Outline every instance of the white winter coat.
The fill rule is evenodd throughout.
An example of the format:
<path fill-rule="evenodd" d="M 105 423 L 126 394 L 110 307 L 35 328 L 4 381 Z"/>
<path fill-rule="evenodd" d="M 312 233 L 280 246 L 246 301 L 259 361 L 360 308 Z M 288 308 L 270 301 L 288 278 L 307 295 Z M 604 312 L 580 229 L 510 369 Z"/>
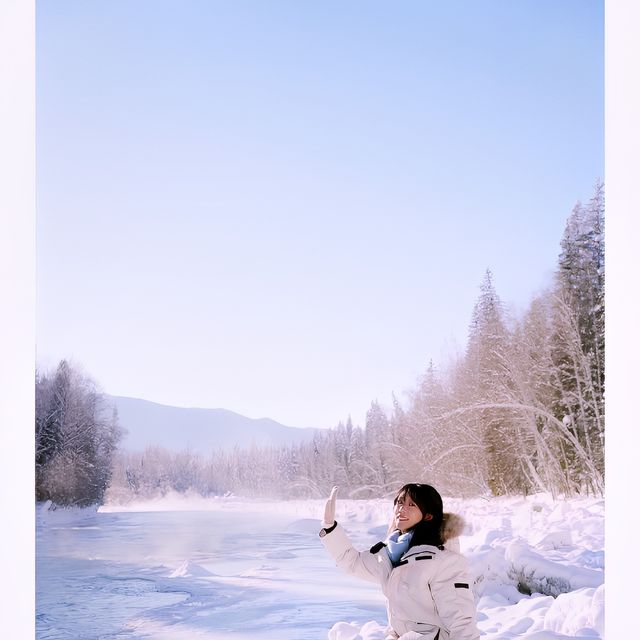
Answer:
<path fill-rule="evenodd" d="M 455 551 L 428 545 L 413 546 L 402 556 L 398 565 L 393 567 L 384 546 L 376 554 L 369 551 L 359 552 L 354 548 L 340 524 L 320 540 L 341 569 L 348 573 L 366 580 L 380 583 L 386 599 L 389 624 L 394 636 L 418 637 L 425 640 L 479 640 L 479 632 L 476 625 L 476 609 L 466 559 Z"/>

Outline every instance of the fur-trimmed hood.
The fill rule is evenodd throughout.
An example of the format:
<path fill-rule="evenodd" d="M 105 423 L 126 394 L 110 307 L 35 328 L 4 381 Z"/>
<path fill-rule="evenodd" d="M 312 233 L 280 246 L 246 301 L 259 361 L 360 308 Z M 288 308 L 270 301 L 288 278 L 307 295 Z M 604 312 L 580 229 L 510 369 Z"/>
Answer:
<path fill-rule="evenodd" d="M 462 516 L 454 513 L 444 513 L 442 525 L 440 531 L 443 543 L 446 543 L 447 541 L 460 536 L 464 531 L 466 527 L 466 523 Z"/>

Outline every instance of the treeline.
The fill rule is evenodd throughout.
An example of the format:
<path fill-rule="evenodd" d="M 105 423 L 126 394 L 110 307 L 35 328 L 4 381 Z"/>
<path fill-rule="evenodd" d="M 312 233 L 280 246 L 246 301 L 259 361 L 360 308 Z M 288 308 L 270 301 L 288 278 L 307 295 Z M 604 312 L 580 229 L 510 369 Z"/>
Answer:
<path fill-rule="evenodd" d="M 36 372 L 35 393 L 35 484 L 37 500 L 51 500 L 57 504 L 84 506 L 102 502 L 111 477 L 113 457 L 121 434 L 115 409 L 108 404 L 93 380 L 63 359 L 53 373 Z"/>
<path fill-rule="evenodd" d="M 393 493 L 404 481 L 430 481 L 447 494 L 460 496 L 522 494 L 543 491 L 555 494 L 604 493 L 604 186 L 599 182 L 588 205 L 578 203 L 570 214 L 563 236 L 554 284 L 533 299 L 521 318 L 509 317 L 487 270 L 473 311 L 465 354 L 446 371 L 439 371 L 430 363 L 404 407 L 395 399 L 390 410 L 373 401 L 363 430 L 349 421 L 316 436 L 312 442 L 293 446 L 216 452 L 207 458 L 188 452 L 174 454 L 155 448 L 140 454 L 120 454 L 115 461 L 108 498 L 118 501 L 160 495 L 170 490 L 199 492 L 203 496 L 231 492 L 241 495 L 280 497 L 324 497 L 335 483 L 353 497 L 378 497 Z"/>

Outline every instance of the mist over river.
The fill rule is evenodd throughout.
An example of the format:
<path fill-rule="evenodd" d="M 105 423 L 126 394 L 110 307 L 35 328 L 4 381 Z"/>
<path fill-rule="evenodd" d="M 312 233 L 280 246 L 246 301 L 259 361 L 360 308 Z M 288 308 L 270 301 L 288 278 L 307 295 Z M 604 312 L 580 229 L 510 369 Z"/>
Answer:
<path fill-rule="evenodd" d="M 90 510 L 46 510 L 40 504 L 37 517 L 36 600 L 36 637 L 41 640 L 147 638 L 277 638 L 281 640 L 324 639 L 335 620 L 378 620 L 384 624 L 384 603 L 375 586 L 342 576 L 335 586 L 339 573 L 324 551 L 318 539 L 319 520 L 274 512 L 252 511 L 250 501 L 246 508 L 229 511 L 175 511 L 105 512 Z M 362 537 L 368 539 L 369 524 L 362 526 Z"/>

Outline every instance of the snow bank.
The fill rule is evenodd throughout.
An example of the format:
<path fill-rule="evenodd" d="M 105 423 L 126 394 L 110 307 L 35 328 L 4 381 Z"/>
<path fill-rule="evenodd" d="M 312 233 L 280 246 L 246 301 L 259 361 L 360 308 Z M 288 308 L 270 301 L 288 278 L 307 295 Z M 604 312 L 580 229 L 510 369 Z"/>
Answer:
<path fill-rule="evenodd" d="M 337 622 L 328 633 L 328 640 L 384 640 L 386 635 L 385 628 L 374 621 L 370 621 L 361 626 L 356 623 Z"/>
<path fill-rule="evenodd" d="M 600 637 L 604 637 L 604 584 L 595 589 L 591 588 L 579 589 L 571 593 L 559 595 L 552 604 L 545 615 L 544 624 L 544 629 L 571 636 L 581 636 L 590 635 L 591 630 L 595 630 Z"/>
<path fill-rule="evenodd" d="M 603 572 L 568 564 L 564 564 L 550 560 L 533 550 L 525 541 L 517 540 L 507 545 L 505 552 L 505 557 L 509 565 L 508 575 L 517 581 L 519 590 L 530 593 L 536 592 L 555 596 L 584 587 L 597 587 L 603 583 Z"/>

